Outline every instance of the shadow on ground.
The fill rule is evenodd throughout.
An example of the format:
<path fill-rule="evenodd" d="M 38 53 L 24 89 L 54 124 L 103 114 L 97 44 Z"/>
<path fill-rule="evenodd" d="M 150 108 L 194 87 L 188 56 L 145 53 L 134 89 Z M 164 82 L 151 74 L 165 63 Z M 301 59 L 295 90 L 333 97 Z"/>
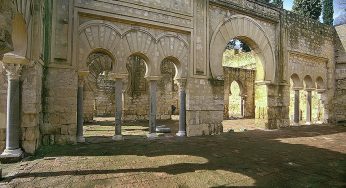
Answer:
<path fill-rule="evenodd" d="M 267 131 L 253 130 L 241 133 L 226 133 L 216 136 L 211 136 L 182 138 L 164 138 L 152 141 L 142 140 L 130 140 L 119 142 L 57 146 L 52 146 L 42 147 L 38 152 L 31 160 L 33 161 L 43 158 L 69 156 L 105 156 L 130 155 L 152 157 L 158 156 L 183 155 L 202 157 L 208 161 L 204 163 L 183 163 L 160 166 L 151 168 L 130 168 L 90 170 L 83 170 L 77 169 L 53 172 L 48 171 L 44 172 L 28 172 L 20 173 L 7 179 L 8 182 L 16 178 L 42 177 L 46 178 L 70 175 L 74 176 L 87 175 L 126 173 L 164 173 L 175 175 L 193 172 L 206 171 L 215 171 L 239 173 L 247 176 L 251 178 L 255 181 L 254 186 L 267 187 L 346 187 L 346 127 L 338 127 L 317 126 L 313 127 L 295 127 L 273 131 Z M 300 139 L 299 144 L 281 142 L 286 139 Z"/>

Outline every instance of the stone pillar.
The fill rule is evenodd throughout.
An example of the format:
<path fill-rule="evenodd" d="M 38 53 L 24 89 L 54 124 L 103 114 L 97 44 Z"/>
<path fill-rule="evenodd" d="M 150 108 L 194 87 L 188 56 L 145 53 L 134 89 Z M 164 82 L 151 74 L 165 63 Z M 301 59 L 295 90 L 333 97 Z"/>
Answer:
<path fill-rule="evenodd" d="M 9 53 L 4 55 L 3 62 L 3 66 L 7 73 L 8 82 L 7 97 L 7 115 L 6 138 L 6 147 L 2 154 L 0 155 L 1 161 L 12 162 L 16 161 L 21 159 L 23 152 L 19 145 L 20 139 L 20 102 L 20 86 L 20 73 L 23 65 L 30 63 L 25 57 L 21 57 L 14 54 Z"/>
<path fill-rule="evenodd" d="M 317 89 L 317 93 L 319 94 L 319 99 L 320 97 L 319 101 L 320 105 L 319 103 L 319 113 L 321 113 L 321 115 L 318 121 L 319 124 L 328 123 L 325 117 L 326 117 L 325 106 L 325 91 L 327 90 L 323 89 Z"/>
<path fill-rule="evenodd" d="M 245 115 L 245 97 L 243 96 L 241 96 L 241 115 L 244 119 Z"/>
<path fill-rule="evenodd" d="M 156 131 L 156 121 L 157 103 L 157 83 L 160 78 L 158 77 L 148 77 L 146 78 L 149 82 L 150 97 L 149 104 L 149 133 L 147 136 L 149 139 L 158 137 L 157 136 Z"/>
<path fill-rule="evenodd" d="M 123 90 L 123 80 L 120 78 L 116 78 L 115 81 L 115 134 L 112 139 L 115 140 L 123 140 L 121 129 L 122 125 L 122 118 L 123 102 L 122 98 L 124 97 L 122 96 Z"/>
<path fill-rule="evenodd" d="M 81 71 L 79 72 L 78 73 L 78 83 L 77 102 L 77 142 L 81 143 L 85 142 L 85 139 L 83 135 L 83 129 L 84 119 L 83 114 L 84 116 L 83 107 L 83 101 L 84 83 L 86 78 L 89 73 L 89 71 Z"/>
<path fill-rule="evenodd" d="M 298 125 L 297 126 L 299 125 L 300 115 L 300 92 L 298 88 L 294 88 L 294 125 Z"/>
<path fill-rule="evenodd" d="M 306 90 L 307 92 L 306 105 L 307 103 L 306 108 L 307 108 L 306 111 L 306 125 L 310 125 L 311 123 L 311 107 L 312 103 L 311 105 L 312 99 L 311 101 L 312 95 L 312 91 L 310 90 Z"/>
<path fill-rule="evenodd" d="M 179 88 L 180 107 L 179 114 L 179 129 L 178 133 L 176 133 L 177 136 L 182 137 L 186 136 L 186 79 L 181 79 L 177 80 Z"/>

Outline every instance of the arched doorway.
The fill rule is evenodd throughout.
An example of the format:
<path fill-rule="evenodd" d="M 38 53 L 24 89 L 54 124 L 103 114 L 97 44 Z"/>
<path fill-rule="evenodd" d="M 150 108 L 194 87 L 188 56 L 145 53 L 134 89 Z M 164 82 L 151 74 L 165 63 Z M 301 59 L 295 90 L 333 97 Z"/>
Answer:
<path fill-rule="evenodd" d="M 222 65 L 225 50 L 230 42 L 233 40 L 237 40 L 244 43 L 253 51 L 254 55 L 256 71 L 255 75 L 253 91 L 254 91 L 255 110 L 254 117 L 254 127 L 259 128 L 277 128 L 276 121 L 272 120 L 275 116 L 274 111 L 270 110 L 270 105 L 274 105 L 272 103 L 268 103 L 268 85 L 275 83 L 276 79 L 276 72 L 275 57 L 273 49 L 269 39 L 264 31 L 258 23 L 253 19 L 249 17 L 241 15 L 234 15 L 220 24 L 218 26 L 212 37 L 210 45 L 210 69 L 212 78 L 216 80 L 223 80 L 226 86 L 226 80 L 224 72 L 224 68 Z M 250 28 L 245 30 L 244 28 Z"/>
<path fill-rule="evenodd" d="M 83 134 L 86 139 L 91 142 L 95 140 L 99 141 L 106 137 L 110 137 L 111 134 L 114 133 L 114 124 L 113 126 L 114 118 L 114 84 L 110 76 L 113 69 L 115 63 L 115 59 L 108 51 L 101 49 L 94 50 L 88 57 L 86 62 L 87 70 L 87 74 L 85 78 L 79 82 L 84 82 L 83 85 L 83 93 L 82 91 L 83 105 L 82 109 L 83 115 L 83 123 L 85 123 L 85 126 L 83 126 Z"/>

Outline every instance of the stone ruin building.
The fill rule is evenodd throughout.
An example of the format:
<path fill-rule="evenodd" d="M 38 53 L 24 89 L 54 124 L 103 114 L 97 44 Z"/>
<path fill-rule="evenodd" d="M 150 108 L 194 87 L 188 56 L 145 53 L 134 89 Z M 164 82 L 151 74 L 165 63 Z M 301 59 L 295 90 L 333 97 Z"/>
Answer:
<path fill-rule="evenodd" d="M 0 0 L 0 59 L 2 65 L 0 69 L 0 149 L 3 158 L 20 156 L 22 152 L 33 153 L 42 145 L 83 142 L 83 122 L 90 121 L 96 116 L 115 116 L 116 132 L 113 139 L 122 139 L 121 128 L 122 120 L 149 120 L 150 133 L 147 137 L 155 137 L 156 119 L 169 119 L 174 115 L 179 115 L 179 131 L 176 136 L 190 136 L 218 134 L 222 132 L 222 120 L 232 117 L 232 109 L 240 108 L 238 115 L 255 119 L 256 126 L 269 129 L 276 129 L 293 125 L 303 124 L 326 123 L 341 124 L 346 121 L 346 25 L 331 27 L 284 10 L 273 5 L 252 0 L 52 0 Z M 246 43 L 251 48 L 252 68 L 240 65 L 229 66 L 223 61 L 225 49 L 231 39 L 236 39 Z M 228 106 L 234 95 L 240 99 L 239 105 Z M 239 88 L 236 95 L 230 88 L 235 83 Z"/>

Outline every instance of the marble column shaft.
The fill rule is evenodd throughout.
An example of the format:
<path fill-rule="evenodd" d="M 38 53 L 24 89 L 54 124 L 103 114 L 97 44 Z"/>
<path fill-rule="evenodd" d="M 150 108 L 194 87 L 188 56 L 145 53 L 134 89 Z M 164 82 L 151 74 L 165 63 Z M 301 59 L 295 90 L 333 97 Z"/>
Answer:
<path fill-rule="evenodd" d="M 179 130 L 177 134 L 175 135 L 180 136 L 186 136 L 186 80 L 183 80 L 178 82 L 179 88 L 180 107 L 179 112 Z"/>
<path fill-rule="evenodd" d="M 311 111 L 312 105 L 311 107 L 312 99 L 311 101 L 312 97 L 312 92 L 311 90 L 307 90 L 307 96 L 306 101 L 307 99 L 306 108 L 307 106 L 306 113 L 306 124 L 311 124 Z"/>
<path fill-rule="evenodd" d="M 77 100 L 77 141 L 79 142 L 83 142 L 83 126 L 84 122 L 83 113 L 83 101 L 84 87 L 82 81 L 80 80 L 78 85 Z"/>
<path fill-rule="evenodd" d="M 294 90 L 294 122 L 295 124 L 299 124 L 299 119 L 300 111 L 299 107 L 300 103 L 300 91 L 298 90 Z"/>
<path fill-rule="evenodd" d="M 12 79 L 9 75 L 8 79 L 7 110 L 7 117 L 6 138 L 6 149 L 9 150 L 15 150 L 19 148 L 19 138 L 20 128 L 19 113 L 20 115 L 19 106 L 19 77 L 12 77 Z"/>
<path fill-rule="evenodd" d="M 117 135 L 121 136 L 122 132 L 121 133 L 122 119 L 122 101 L 122 97 L 123 83 L 122 79 L 116 79 L 115 82 L 115 127 L 115 135 Z"/>
<path fill-rule="evenodd" d="M 156 95 L 157 89 L 157 80 L 149 80 L 150 99 L 149 112 L 150 110 L 149 117 L 149 134 L 156 133 L 156 120 L 157 102 L 157 93 Z"/>

